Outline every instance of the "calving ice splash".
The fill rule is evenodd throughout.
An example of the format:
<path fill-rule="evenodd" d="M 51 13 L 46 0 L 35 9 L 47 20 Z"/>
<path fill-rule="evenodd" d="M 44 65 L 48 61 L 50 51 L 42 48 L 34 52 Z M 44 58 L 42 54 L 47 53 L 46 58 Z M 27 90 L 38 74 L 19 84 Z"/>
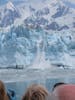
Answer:
<path fill-rule="evenodd" d="M 46 60 L 45 53 L 44 49 L 45 49 L 44 45 L 45 46 L 44 42 L 45 43 L 43 39 L 41 39 L 37 40 L 37 44 L 36 42 L 37 48 L 37 53 L 35 59 L 33 63 L 32 68 L 41 69 L 45 69 L 46 67 L 46 69 L 51 67 L 50 61 L 48 60 Z M 43 49 L 41 50 L 40 51 L 40 46 L 43 46 L 41 48 Z"/>
<path fill-rule="evenodd" d="M 14 69 L 20 68 L 25 69 L 29 68 L 38 69 L 45 69 L 57 67 L 62 68 L 75 68 L 75 23 L 74 19 L 75 13 L 75 9 L 69 5 L 73 3 L 71 2 L 69 2 L 66 0 L 66 2 L 63 0 L 53 0 L 55 1 L 47 0 L 40 0 L 40 6 L 37 0 L 33 0 L 29 2 L 29 0 L 24 1 L 17 3 L 16 2 L 18 1 L 14 0 L 15 1 L 11 0 L 11 3 L 10 1 L 4 2 L 4 4 L 0 6 L 0 68 L 16 68 Z M 37 3 L 36 7 L 35 4 L 35 3 Z"/>

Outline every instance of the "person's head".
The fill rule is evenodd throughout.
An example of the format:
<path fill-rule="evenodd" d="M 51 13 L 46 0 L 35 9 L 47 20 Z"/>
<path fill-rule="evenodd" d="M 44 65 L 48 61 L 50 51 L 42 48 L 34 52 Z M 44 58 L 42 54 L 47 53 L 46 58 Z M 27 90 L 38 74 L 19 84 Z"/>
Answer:
<path fill-rule="evenodd" d="M 55 84 L 54 85 L 52 89 L 52 92 L 51 97 L 52 95 L 52 100 L 58 100 L 57 92 L 58 88 L 64 85 L 65 85 L 67 84 L 63 82 L 59 82 Z"/>
<path fill-rule="evenodd" d="M 75 85 L 69 84 L 65 85 L 62 85 L 57 88 L 53 91 L 54 96 L 58 99 L 56 100 L 75 100 Z"/>
<path fill-rule="evenodd" d="M 0 79 L 0 100 L 8 100 L 7 94 L 6 93 L 4 84 Z"/>
<path fill-rule="evenodd" d="M 22 99 L 23 100 L 46 100 L 47 95 L 48 97 L 48 92 L 43 86 L 35 84 L 34 84 L 30 86 L 27 90 L 25 94 Z"/>
<path fill-rule="evenodd" d="M 52 91 L 54 91 L 55 88 L 62 85 L 66 85 L 67 84 L 63 82 L 59 82 L 59 83 L 54 84 Z"/>

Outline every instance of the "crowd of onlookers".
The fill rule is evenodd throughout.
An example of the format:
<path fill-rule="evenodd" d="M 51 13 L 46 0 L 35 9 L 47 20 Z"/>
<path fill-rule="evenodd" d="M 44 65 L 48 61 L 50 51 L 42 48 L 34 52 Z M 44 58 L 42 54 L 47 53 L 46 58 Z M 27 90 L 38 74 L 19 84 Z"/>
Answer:
<path fill-rule="evenodd" d="M 75 100 L 75 85 L 73 84 L 68 84 L 61 82 L 59 83 L 57 83 L 53 86 L 52 91 L 53 92 L 49 92 L 44 86 L 37 84 L 33 84 L 27 88 L 27 89 L 22 97 L 22 99 L 20 100 Z M 0 82 L 0 100 L 17 100 L 16 97 L 15 91 L 11 89 L 6 90 L 4 83 L 1 81 Z"/>

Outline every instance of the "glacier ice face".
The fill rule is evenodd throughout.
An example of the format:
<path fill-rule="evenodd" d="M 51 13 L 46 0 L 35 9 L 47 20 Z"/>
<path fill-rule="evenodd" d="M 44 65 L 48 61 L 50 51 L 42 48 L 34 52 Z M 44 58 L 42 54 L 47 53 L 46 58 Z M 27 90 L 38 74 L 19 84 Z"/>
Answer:
<path fill-rule="evenodd" d="M 29 66 L 35 66 L 35 61 L 37 66 L 39 64 L 43 66 L 46 64 L 46 65 L 50 66 L 49 65 L 50 65 L 53 64 L 58 66 L 59 65 L 74 67 L 74 65 L 75 65 L 73 61 L 75 60 L 75 41 L 74 36 L 75 38 L 74 32 L 70 31 L 60 31 L 53 32 L 55 31 L 50 31 L 46 32 L 45 30 L 41 29 L 31 29 L 27 28 L 23 25 L 16 27 L 14 27 L 10 30 L 13 30 L 6 33 L 2 33 L 0 32 L 0 62 L 0 66 L 7 67 L 11 66 L 12 67 L 18 65 Z M 69 60 L 73 62 L 68 62 Z M 43 62 L 43 63 L 40 62 L 44 61 Z M 46 63 L 50 63 L 49 64 L 48 64 Z M 44 63 L 44 65 L 42 64 Z"/>

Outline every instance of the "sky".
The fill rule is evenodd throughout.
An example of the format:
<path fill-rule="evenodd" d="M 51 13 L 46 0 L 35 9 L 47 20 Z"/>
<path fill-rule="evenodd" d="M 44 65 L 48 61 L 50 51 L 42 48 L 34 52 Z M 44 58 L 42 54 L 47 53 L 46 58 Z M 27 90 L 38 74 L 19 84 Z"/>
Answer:
<path fill-rule="evenodd" d="M 70 7 L 75 9 L 75 0 L 62 0 L 64 3 Z"/>
<path fill-rule="evenodd" d="M 62 0 L 64 3 L 70 7 L 75 8 L 75 0 Z M 29 0 L 0 0 L 0 5 L 7 3 L 9 1 L 16 2 L 14 3 L 18 2 L 27 1 Z M 30 1 L 31 1 L 32 0 L 30 0 Z M 38 1 L 39 1 L 40 0 L 38 0 Z M 43 1 L 44 0 L 42 0 L 42 1 Z"/>
<path fill-rule="evenodd" d="M 25 1 L 27 0 L 0 0 L 0 5 L 2 5 L 8 2 L 9 1 L 16 2 Z"/>
<path fill-rule="evenodd" d="M 0 0 L 0 5 L 6 3 L 8 1 L 6 0 Z"/>

